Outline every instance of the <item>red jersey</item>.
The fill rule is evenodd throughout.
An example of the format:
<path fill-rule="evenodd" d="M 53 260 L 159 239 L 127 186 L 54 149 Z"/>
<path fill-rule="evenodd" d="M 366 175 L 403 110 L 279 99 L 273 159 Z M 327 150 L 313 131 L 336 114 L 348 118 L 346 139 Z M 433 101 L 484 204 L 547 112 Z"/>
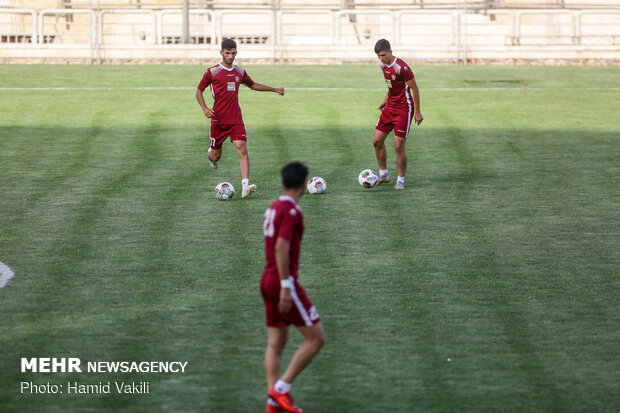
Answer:
<path fill-rule="evenodd" d="M 413 101 L 411 95 L 410 89 L 406 82 L 414 78 L 414 75 L 409 66 L 402 60 L 398 58 L 395 58 L 391 65 L 380 64 L 388 89 L 389 94 L 388 99 L 387 106 L 392 109 L 408 109 L 413 106 Z"/>
<path fill-rule="evenodd" d="M 221 64 L 212 67 L 207 70 L 198 86 L 199 90 L 204 91 L 210 84 L 212 94 L 214 101 L 213 110 L 215 114 L 212 120 L 221 124 L 235 124 L 242 123 L 242 115 L 238 97 L 239 88 L 240 84 L 244 84 L 250 87 L 255 83 L 242 67 L 233 65 L 230 70 Z"/>
<path fill-rule="evenodd" d="M 289 264 L 289 274 L 297 278 L 298 262 L 301 246 L 301 242 L 304 230 L 304 223 L 300 208 L 296 203 L 294 199 L 288 196 L 280 196 L 278 200 L 272 203 L 270 207 L 265 211 L 263 227 L 265 239 L 265 250 L 266 258 L 265 273 L 269 271 L 278 274 L 277 269 L 275 250 L 276 238 L 281 237 L 290 241 Z"/>

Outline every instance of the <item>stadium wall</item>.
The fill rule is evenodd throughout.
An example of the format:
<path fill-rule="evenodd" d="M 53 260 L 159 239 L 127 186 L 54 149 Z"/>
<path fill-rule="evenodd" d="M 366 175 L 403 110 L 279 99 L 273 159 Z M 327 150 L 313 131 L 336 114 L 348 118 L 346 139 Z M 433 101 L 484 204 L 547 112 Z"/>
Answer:
<path fill-rule="evenodd" d="M 620 64 L 620 7 L 579 9 L 557 8 L 504 9 L 496 8 L 361 8 L 349 9 L 308 7 L 292 9 L 281 8 L 194 8 L 189 11 L 190 44 L 181 44 L 183 11 L 167 2 L 158 3 L 163 7 L 87 8 L 20 8 L 17 0 L 11 0 L 13 6 L 0 8 L 0 63 L 200 63 L 214 58 L 222 38 L 231 37 L 238 41 L 244 62 L 263 63 L 317 63 L 376 62 L 372 45 L 381 37 L 390 39 L 395 53 L 408 60 L 426 63 L 478 64 Z M 46 0 L 37 0 L 44 6 Z"/>

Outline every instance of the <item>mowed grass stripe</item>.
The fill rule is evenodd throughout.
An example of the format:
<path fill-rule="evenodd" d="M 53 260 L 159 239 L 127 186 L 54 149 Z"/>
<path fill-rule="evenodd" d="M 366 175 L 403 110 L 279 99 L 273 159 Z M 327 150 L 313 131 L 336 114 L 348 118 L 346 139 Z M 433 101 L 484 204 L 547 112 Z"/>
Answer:
<path fill-rule="evenodd" d="M 457 278 L 465 277 L 478 296 L 479 303 L 469 301 L 466 306 L 473 306 L 474 316 L 484 322 L 488 330 L 480 333 L 487 335 L 492 351 L 500 353 L 507 347 L 508 351 L 498 361 L 515 363 L 513 372 L 518 380 L 532 386 L 532 390 L 525 397 L 529 399 L 528 403 L 533 403 L 545 410 L 552 406 L 559 407 L 561 402 L 551 380 L 546 375 L 545 370 L 530 339 L 537 336 L 518 315 L 517 309 L 523 293 L 517 286 L 506 289 L 501 280 L 510 275 L 497 259 L 498 246 L 488 239 L 489 224 L 488 205 L 483 200 L 488 197 L 476 194 L 485 190 L 478 187 L 488 175 L 470 148 L 475 147 L 476 143 L 471 141 L 474 136 L 471 130 L 462 130 L 454 120 L 446 113 L 442 113 L 441 121 L 447 128 L 446 152 L 452 152 L 461 178 L 457 189 L 451 193 L 455 196 L 453 204 L 457 209 L 456 232 L 461 234 L 467 242 L 455 251 L 463 260 L 468 261 L 470 270 L 452 275 Z M 477 406 L 486 405 L 485 400 L 477 400 Z M 459 356 L 454 362 L 461 361 Z"/>

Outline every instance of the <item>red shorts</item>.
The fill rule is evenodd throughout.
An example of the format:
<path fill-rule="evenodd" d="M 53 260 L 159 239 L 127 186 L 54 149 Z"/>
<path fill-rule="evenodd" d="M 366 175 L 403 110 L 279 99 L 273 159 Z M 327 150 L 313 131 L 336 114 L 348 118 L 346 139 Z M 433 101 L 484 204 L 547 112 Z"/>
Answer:
<path fill-rule="evenodd" d="M 288 313 L 281 313 L 278 308 L 280 296 L 280 279 L 277 273 L 266 270 L 261 279 L 261 291 L 265 307 L 266 315 L 266 325 L 269 327 L 284 327 L 292 324 L 296 326 L 312 326 L 320 321 L 319 315 L 315 307 L 307 296 L 305 291 L 302 286 L 298 282 L 296 277 L 290 276 L 293 281 L 293 286 L 291 293 L 293 300 L 293 304 Z"/>
<path fill-rule="evenodd" d="M 223 143 L 228 136 L 230 136 L 231 141 L 239 140 L 243 141 L 247 141 L 246 131 L 243 123 L 234 124 L 230 125 L 220 124 L 214 121 L 211 121 L 209 133 L 210 143 L 210 147 L 214 149 L 220 149 Z"/>
<path fill-rule="evenodd" d="M 407 109 L 408 108 L 395 110 L 391 108 L 385 107 L 382 111 L 377 123 L 376 129 L 385 132 L 390 132 L 393 128 L 395 136 L 403 138 L 407 138 L 409 133 L 411 122 L 413 118 L 413 110 Z"/>

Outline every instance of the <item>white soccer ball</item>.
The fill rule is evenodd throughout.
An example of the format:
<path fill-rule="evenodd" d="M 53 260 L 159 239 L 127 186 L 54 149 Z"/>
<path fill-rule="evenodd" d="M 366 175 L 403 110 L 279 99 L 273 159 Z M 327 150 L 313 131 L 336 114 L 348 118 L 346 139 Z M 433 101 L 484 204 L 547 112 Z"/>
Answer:
<path fill-rule="evenodd" d="M 215 188 L 215 197 L 219 200 L 226 201 L 232 199 L 235 193 L 235 189 L 234 189 L 233 185 L 228 182 L 223 182 L 218 184 Z"/>
<path fill-rule="evenodd" d="M 310 194 L 321 194 L 326 192 L 326 183 L 324 179 L 320 177 L 312 177 L 307 183 L 307 189 Z"/>
<path fill-rule="evenodd" d="M 371 188 L 375 186 L 378 180 L 378 175 L 373 170 L 369 169 L 364 169 L 366 170 L 361 171 L 358 177 L 358 180 L 359 184 L 365 188 Z"/>

